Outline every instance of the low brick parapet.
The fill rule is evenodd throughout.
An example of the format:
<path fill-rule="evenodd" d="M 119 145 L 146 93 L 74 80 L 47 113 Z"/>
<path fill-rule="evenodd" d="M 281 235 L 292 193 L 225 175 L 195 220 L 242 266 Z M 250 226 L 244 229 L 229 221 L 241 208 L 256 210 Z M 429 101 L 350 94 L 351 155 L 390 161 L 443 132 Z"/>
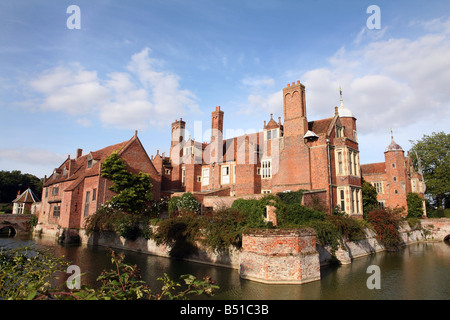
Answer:
<path fill-rule="evenodd" d="M 243 235 L 242 246 L 242 250 L 240 260 L 240 274 L 241 278 L 265 283 L 294 284 L 300 284 L 320 280 L 320 268 L 319 255 L 316 249 L 316 232 L 312 229 L 275 229 L 253 230 Z"/>

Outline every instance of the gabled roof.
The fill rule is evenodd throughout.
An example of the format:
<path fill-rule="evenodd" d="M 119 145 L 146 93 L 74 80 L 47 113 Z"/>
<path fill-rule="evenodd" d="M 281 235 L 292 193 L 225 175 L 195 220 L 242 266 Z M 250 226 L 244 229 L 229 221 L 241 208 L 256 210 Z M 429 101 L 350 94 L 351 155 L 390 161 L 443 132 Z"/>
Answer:
<path fill-rule="evenodd" d="M 11 202 L 15 203 L 32 203 L 39 202 L 39 199 L 29 187 L 27 190 L 25 190 L 22 194 L 18 195 L 16 199 Z"/>
<path fill-rule="evenodd" d="M 327 132 L 334 118 L 334 117 L 325 119 L 320 120 L 310 121 L 308 123 L 308 129 L 318 135 L 321 134 L 327 134 Z"/>
<path fill-rule="evenodd" d="M 44 181 L 44 187 L 60 182 L 74 181 L 66 190 L 72 190 L 86 177 L 98 175 L 100 172 L 100 167 L 103 161 L 114 152 L 122 153 L 137 137 L 135 134 L 130 140 L 106 147 L 102 149 L 88 153 L 88 154 L 81 156 L 76 159 L 72 159 L 68 158 L 59 168 L 55 169 L 52 175 Z M 91 168 L 87 168 L 87 163 L 91 156 L 93 160 L 95 160 Z M 68 170 L 61 170 L 65 168 Z"/>
<path fill-rule="evenodd" d="M 379 162 L 381 163 L 362 164 L 361 167 L 362 173 L 363 175 L 366 174 L 368 175 L 373 174 L 385 173 L 386 171 L 385 162 Z"/>

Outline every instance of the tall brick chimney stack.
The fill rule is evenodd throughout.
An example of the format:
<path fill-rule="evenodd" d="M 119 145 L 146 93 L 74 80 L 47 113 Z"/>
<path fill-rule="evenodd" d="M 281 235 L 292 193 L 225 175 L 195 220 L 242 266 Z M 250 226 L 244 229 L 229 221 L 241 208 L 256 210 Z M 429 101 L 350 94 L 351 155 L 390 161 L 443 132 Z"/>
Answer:
<path fill-rule="evenodd" d="M 297 83 L 293 82 L 292 85 L 288 84 L 283 90 L 284 118 L 284 136 L 295 136 L 299 135 L 303 136 L 308 129 L 308 124 L 306 114 L 305 91 L 305 86 L 298 81 Z"/>
<path fill-rule="evenodd" d="M 224 112 L 220 110 L 220 105 L 211 113 L 212 118 L 211 127 L 211 136 L 210 159 L 210 163 L 218 162 L 222 162 L 223 150 L 222 146 L 223 142 L 223 124 Z"/>
<path fill-rule="evenodd" d="M 83 150 L 79 148 L 78 147 L 76 155 L 76 159 L 80 158 L 82 156 L 82 152 Z"/>
<path fill-rule="evenodd" d="M 211 133 L 211 142 L 215 140 L 215 139 L 219 137 L 222 138 L 223 136 L 223 124 L 224 112 L 220 110 L 220 106 L 218 106 L 211 114 L 212 118 L 211 125 L 212 132 Z"/>

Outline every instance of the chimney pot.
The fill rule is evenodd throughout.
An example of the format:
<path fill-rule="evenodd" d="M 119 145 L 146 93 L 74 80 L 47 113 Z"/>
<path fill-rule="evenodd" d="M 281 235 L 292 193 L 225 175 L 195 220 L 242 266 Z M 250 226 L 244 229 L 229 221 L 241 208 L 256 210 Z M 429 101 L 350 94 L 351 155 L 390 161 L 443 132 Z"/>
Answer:
<path fill-rule="evenodd" d="M 300 84 L 300 81 L 298 79 L 297 84 Z"/>
<path fill-rule="evenodd" d="M 292 82 L 293 87 L 295 84 L 295 82 Z"/>
<path fill-rule="evenodd" d="M 290 84 L 288 82 L 287 87 L 290 87 Z"/>

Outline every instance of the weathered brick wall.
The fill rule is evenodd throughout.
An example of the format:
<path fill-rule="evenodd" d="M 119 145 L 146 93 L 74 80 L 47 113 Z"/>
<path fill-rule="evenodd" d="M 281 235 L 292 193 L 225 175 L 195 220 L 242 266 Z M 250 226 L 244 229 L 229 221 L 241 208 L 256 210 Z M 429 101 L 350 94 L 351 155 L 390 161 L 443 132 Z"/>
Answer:
<path fill-rule="evenodd" d="M 284 283 L 297 284 L 320 280 L 320 269 L 319 256 L 316 250 L 316 233 L 311 229 L 267 229 L 265 230 L 255 230 L 249 233 L 243 235 L 243 239 L 240 266 L 240 275 L 242 278 L 265 283 Z"/>

